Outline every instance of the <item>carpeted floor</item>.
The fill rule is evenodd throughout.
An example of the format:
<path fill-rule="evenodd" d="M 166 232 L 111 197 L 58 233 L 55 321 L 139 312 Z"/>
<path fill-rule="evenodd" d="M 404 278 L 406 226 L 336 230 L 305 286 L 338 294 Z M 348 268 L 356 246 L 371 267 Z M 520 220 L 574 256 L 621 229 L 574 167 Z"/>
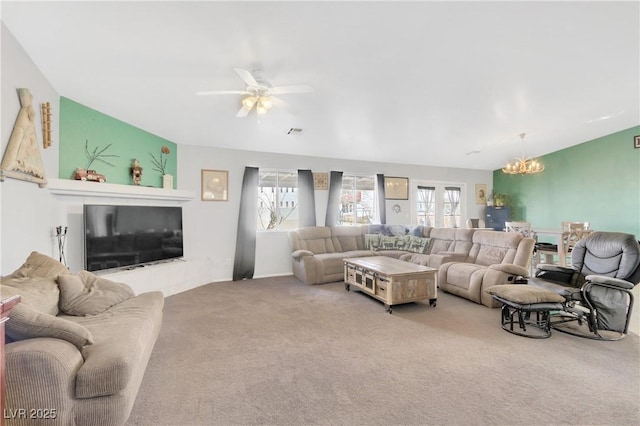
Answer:
<path fill-rule="evenodd" d="M 529 339 L 509 334 L 500 328 L 500 312 L 440 291 L 435 309 L 422 302 L 395 306 L 392 314 L 386 313 L 381 303 L 357 291 L 346 292 L 343 282 L 308 287 L 291 276 L 238 282 L 214 283 L 166 298 L 163 326 L 127 425 L 517 425 L 571 424 L 576 425 L 636 425 L 640 423 L 640 339 L 635 333 L 618 342 L 591 341 L 556 332 L 548 339 Z"/>

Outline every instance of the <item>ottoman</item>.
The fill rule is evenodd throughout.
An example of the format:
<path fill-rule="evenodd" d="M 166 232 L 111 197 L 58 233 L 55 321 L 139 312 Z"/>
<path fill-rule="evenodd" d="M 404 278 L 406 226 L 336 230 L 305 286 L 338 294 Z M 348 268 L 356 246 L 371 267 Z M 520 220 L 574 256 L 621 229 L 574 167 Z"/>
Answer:
<path fill-rule="evenodd" d="M 501 323 L 504 330 L 517 335 L 533 338 L 547 338 L 551 336 L 550 317 L 550 312 L 562 310 L 566 299 L 558 294 L 548 290 L 531 286 L 519 284 L 505 284 L 492 286 L 484 290 L 496 300 L 502 303 Z M 514 324 L 517 319 L 518 329 L 514 329 Z"/>

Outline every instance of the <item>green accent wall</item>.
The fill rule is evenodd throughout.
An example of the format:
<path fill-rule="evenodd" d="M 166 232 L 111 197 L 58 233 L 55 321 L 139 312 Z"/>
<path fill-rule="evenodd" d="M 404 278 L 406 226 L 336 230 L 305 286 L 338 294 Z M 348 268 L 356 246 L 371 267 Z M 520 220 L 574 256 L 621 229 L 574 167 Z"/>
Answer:
<path fill-rule="evenodd" d="M 539 158 L 546 169 L 541 173 L 533 175 L 507 175 L 498 170 L 493 172 L 493 188 L 495 192 L 512 195 L 515 220 L 525 220 L 531 223 L 533 228 L 560 228 L 561 221 L 589 221 L 592 229 L 602 231 L 613 231 L 630 233 L 640 239 L 640 149 L 634 149 L 634 136 L 640 135 L 640 125 L 632 128 L 555 152 Z"/>
<path fill-rule="evenodd" d="M 90 153 L 97 148 L 101 150 L 112 144 L 103 153 L 114 157 L 104 157 L 112 166 L 96 160 L 88 167 L 106 176 L 108 183 L 133 185 L 133 180 L 130 171 L 133 159 L 137 159 L 143 168 L 141 186 L 162 187 L 162 175 L 155 168 L 151 154 L 160 161 L 161 150 L 164 145 L 170 149 L 170 154 L 162 154 L 162 160 L 166 159 L 165 172 L 174 176 L 174 188 L 177 188 L 177 148 L 176 144 L 66 98 L 60 97 L 60 117 L 59 132 L 60 136 L 59 159 L 59 179 L 72 179 L 77 167 L 86 168 L 89 161 L 86 154 L 85 145 L 87 140 Z"/>

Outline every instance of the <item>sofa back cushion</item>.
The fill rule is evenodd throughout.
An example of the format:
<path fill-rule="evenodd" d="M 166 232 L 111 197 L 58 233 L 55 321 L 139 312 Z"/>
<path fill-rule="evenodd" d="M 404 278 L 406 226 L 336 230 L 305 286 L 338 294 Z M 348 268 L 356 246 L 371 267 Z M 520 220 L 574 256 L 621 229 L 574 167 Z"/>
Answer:
<path fill-rule="evenodd" d="M 455 234 L 455 238 L 453 244 L 449 250 L 456 253 L 463 253 L 468 255 L 472 249 L 473 243 L 473 236 L 476 230 L 475 229 L 471 229 L 457 228 Z"/>
<path fill-rule="evenodd" d="M 59 288 L 54 278 L 41 278 L 37 277 L 33 278 L 25 277 L 15 278 L 10 276 L 2 279 L 2 284 L 0 287 L 0 293 L 3 298 L 15 295 L 21 295 L 21 304 L 27 306 L 36 311 L 55 316 L 59 314 Z"/>
<path fill-rule="evenodd" d="M 331 237 L 331 229 L 328 227 L 319 227 L 315 227 L 301 228 L 290 233 L 290 237 L 293 250 L 307 250 L 315 254 L 334 253 L 335 251 Z"/>
<path fill-rule="evenodd" d="M 50 257 L 34 251 L 29 255 L 24 264 L 10 275 L 11 277 L 20 278 L 28 277 L 31 278 L 50 278 L 55 279 L 58 275 L 69 273 L 68 269 L 61 263 Z"/>
<path fill-rule="evenodd" d="M 452 228 L 432 228 L 430 234 L 431 240 L 429 250 L 429 254 L 436 254 L 440 252 L 446 251 L 450 251 L 451 247 L 452 247 L 454 242 L 456 229 Z"/>
<path fill-rule="evenodd" d="M 361 227 L 355 226 L 337 226 L 331 228 L 332 242 L 335 252 L 346 252 L 366 249 L 364 242 L 364 238 Z"/>
<path fill-rule="evenodd" d="M 474 258 L 474 263 L 483 266 L 489 266 L 493 264 L 510 263 L 514 261 L 520 242 L 523 238 L 521 234 L 496 231 L 476 231 L 473 237 L 473 246 L 469 256 Z"/>

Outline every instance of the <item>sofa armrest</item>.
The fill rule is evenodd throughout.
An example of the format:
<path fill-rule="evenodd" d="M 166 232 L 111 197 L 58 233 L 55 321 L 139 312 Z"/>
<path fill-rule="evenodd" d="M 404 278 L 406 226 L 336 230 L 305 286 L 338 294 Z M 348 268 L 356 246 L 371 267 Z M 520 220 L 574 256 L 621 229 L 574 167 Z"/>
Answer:
<path fill-rule="evenodd" d="M 616 278 L 597 275 L 588 275 L 584 278 L 589 282 L 595 284 L 603 284 L 609 287 L 616 287 L 629 290 L 633 289 L 634 285 L 628 281 Z"/>
<path fill-rule="evenodd" d="M 523 266 L 512 264 L 495 264 L 489 266 L 489 269 L 500 271 L 511 275 L 527 277 L 529 276 L 529 270 Z"/>
<path fill-rule="evenodd" d="M 536 269 L 535 273 L 535 277 L 545 280 L 568 284 L 572 281 L 575 271 L 571 268 L 555 265 L 543 264 L 539 264 Z"/>
<path fill-rule="evenodd" d="M 312 256 L 315 254 L 310 251 L 306 250 L 297 250 L 291 253 L 292 257 L 297 261 L 300 261 L 303 257 L 308 256 Z"/>
<path fill-rule="evenodd" d="M 56 424 L 74 424 L 74 401 L 76 376 L 84 361 L 80 351 L 72 344 L 64 340 L 53 338 L 32 338 L 7 344 L 5 348 L 7 409 L 17 409 L 27 407 L 40 407 L 55 411 Z"/>
<path fill-rule="evenodd" d="M 558 272 L 571 274 L 575 271 L 571 268 L 557 265 L 553 264 L 547 264 L 541 263 L 536 266 L 536 271 L 540 271 Z"/>

